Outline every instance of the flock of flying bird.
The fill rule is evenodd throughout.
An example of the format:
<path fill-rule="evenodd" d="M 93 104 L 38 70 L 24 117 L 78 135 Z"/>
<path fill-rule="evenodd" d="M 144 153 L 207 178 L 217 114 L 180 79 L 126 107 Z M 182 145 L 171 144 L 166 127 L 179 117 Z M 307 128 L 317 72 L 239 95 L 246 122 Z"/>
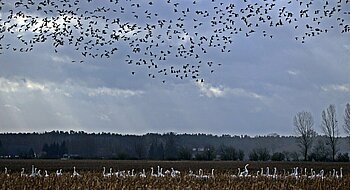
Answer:
<path fill-rule="evenodd" d="M 309 38 L 336 30 L 341 33 L 346 33 L 350 31 L 349 20 L 350 11 L 349 10 L 350 0 L 307 0 L 291 0 L 280 2 L 276 0 L 264 0 L 253 3 L 247 0 L 236 1 L 216 0 L 205 1 L 193 0 L 189 1 L 173 0 L 158 1 L 154 0 L 54 0 L 0 0 L 0 54 L 9 51 L 26 53 L 31 51 L 40 43 L 52 43 L 52 52 L 58 53 L 70 51 L 77 52 L 71 61 L 81 63 L 95 59 L 109 59 L 124 60 L 127 64 L 138 66 L 147 71 L 149 77 L 154 78 L 158 76 L 172 75 L 180 79 L 190 78 L 203 83 L 203 77 L 199 71 L 211 73 L 222 64 L 212 59 L 212 55 L 218 53 L 230 53 L 236 37 L 250 37 L 254 35 L 261 35 L 262 37 L 273 38 L 277 29 L 283 27 L 289 30 L 296 30 L 299 35 L 291 37 L 303 43 Z M 130 72 L 133 76 L 136 71 Z"/>
<path fill-rule="evenodd" d="M 228 177 L 237 178 L 242 178 L 249 177 L 256 178 L 263 177 L 276 179 L 279 178 L 312 179 L 318 178 L 322 179 L 329 178 L 339 179 L 343 178 L 343 172 L 341 167 L 338 172 L 335 168 L 327 174 L 325 172 L 322 168 L 317 174 L 316 171 L 311 168 L 310 170 L 296 167 L 290 172 L 283 169 L 283 172 L 278 172 L 276 167 L 273 168 L 273 172 L 274 173 L 270 174 L 270 167 L 263 168 L 259 171 L 257 171 L 255 175 L 250 174 L 248 168 L 249 164 L 246 164 L 243 171 L 239 168 L 237 175 L 231 175 Z M 103 167 L 102 176 L 105 177 L 119 177 L 123 178 L 130 177 L 139 177 L 143 178 L 150 177 L 181 177 L 181 172 L 172 168 L 163 172 L 163 168 L 157 165 L 157 171 L 155 172 L 152 166 L 150 172 L 146 173 L 145 169 L 141 170 L 143 171 L 136 174 L 134 169 L 126 171 L 125 170 L 121 171 L 113 172 L 113 168 L 110 168 L 109 172 L 107 172 L 105 167 Z M 191 169 L 184 175 L 189 177 L 201 179 L 215 178 L 214 169 L 211 170 L 211 173 L 205 174 L 201 168 L 196 175 Z M 32 165 L 32 169 L 31 174 L 26 174 L 23 167 L 20 176 L 23 177 L 50 177 L 46 169 L 42 175 L 40 170 L 39 170 Z M 82 175 L 77 172 L 75 167 L 73 167 L 73 172 L 69 177 L 79 177 Z M 58 169 L 53 175 L 57 177 L 63 176 L 62 169 Z M 10 176 L 7 168 L 5 166 L 5 175 Z"/>

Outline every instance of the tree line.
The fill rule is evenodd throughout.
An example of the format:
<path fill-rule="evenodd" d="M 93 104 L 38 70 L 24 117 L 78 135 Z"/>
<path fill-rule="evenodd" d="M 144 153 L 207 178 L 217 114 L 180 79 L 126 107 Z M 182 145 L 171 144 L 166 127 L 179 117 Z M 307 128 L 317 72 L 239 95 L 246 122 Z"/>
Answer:
<path fill-rule="evenodd" d="M 348 137 L 339 137 L 339 126 L 334 105 L 329 105 L 321 114 L 321 123 L 320 128 L 324 134 L 321 135 L 317 134 L 314 127 L 314 120 L 312 114 L 306 111 L 298 112 L 293 118 L 293 125 L 297 134 L 293 136 L 280 136 L 276 134 L 252 137 L 245 135 L 231 135 L 225 134 L 220 136 L 208 134 L 178 134 L 171 132 L 162 134 L 150 133 L 143 135 L 125 135 L 113 133 L 86 133 L 83 131 L 55 131 L 40 133 L 6 133 L 0 134 L 0 157 L 5 158 L 78 158 L 101 159 L 138 159 L 161 160 L 240 160 L 265 161 L 269 160 L 276 161 L 295 161 L 299 160 L 310 161 L 349 161 L 349 157 L 348 153 L 349 145 Z M 345 132 L 350 136 L 350 106 L 348 102 L 345 109 L 343 118 L 344 122 L 342 126 Z"/>
<path fill-rule="evenodd" d="M 320 127 L 325 137 L 323 141 L 321 140 L 315 141 L 317 134 L 314 128 L 314 120 L 312 115 L 310 112 L 304 111 L 299 112 L 294 116 L 293 120 L 293 124 L 295 128 L 296 133 L 298 137 L 297 142 L 305 161 L 309 160 L 324 161 L 329 160 L 334 161 L 339 160 L 344 161 L 348 161 L 349 157 L 347 153 L 338 153 L 339 149 L 339 126 L 336 111 L 335 105 L 331 104 L 326 109 L 322 111 L 321 116 L 321 123 Z M 350 105 L 348 102 L 345 107 L 343 121 L 344 119 L 343 128 L 349 139 L 350 133 Z M 310 154 L 312 148 L 315 150 Z"/>

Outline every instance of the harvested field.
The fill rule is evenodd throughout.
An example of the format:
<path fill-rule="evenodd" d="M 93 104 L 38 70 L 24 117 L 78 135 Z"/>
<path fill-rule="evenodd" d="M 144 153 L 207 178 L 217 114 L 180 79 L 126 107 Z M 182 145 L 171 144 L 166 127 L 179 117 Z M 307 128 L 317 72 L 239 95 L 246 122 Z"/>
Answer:
<path fill-rule="evenodd" d="M 189 161 L 120 161 L 98 160 L 0 160 L 0 167 L 7 168 L 7 173 L 3 172 L 0 174 L 1 189 L 348 189 L 350 186 L 350 163 L 324 163 L 304 162 L 240 162 L 218 161 L 205 162 Z M 244 165 L 249 163 L 248 170 L 248 174 L 239 175 L 238 168 L 240 168 L 240 172 L 244 172 Z M 35 177 L 28 177 L 34 172 L 30 172 L 33 164 L 35 167 Z M 57 176 L 56 171 L 62 168 L 62 175 Z M 76 167 L 77 176 L 73 176 L 73 167 Z M 298 167 L 298 173 L 295 175 L 295 167 Z M 21 174 L 22 167 L 25 172 Z M 261 168 L 263 168 L 263 174 L 261 175 Z M 103 166 L 106 170 L 103 174 Z M 48 175 L 45 177 L 45 169 Z"/>

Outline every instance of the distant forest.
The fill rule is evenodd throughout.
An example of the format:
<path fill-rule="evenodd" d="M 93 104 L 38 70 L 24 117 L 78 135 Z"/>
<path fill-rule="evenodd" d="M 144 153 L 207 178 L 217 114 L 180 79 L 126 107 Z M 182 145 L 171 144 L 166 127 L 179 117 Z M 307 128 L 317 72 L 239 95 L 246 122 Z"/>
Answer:
<path fill-rule="evenodd" d="M 206 134 L 176 134 L 172 132 L 163 134 L 150 133 L 143 135 L 125 135 L 110 133 L 86 133 L 82 131 L 72 131 L 68 132 L 60 131 L 51 131 L 53 132 L 35 133 L 6 133 L 0 134 L 0 158 L 27 159 L 39 158 L 52 159 L 137 159 L 162 160 L 244 160 L 265 161 L 269 160 L 276 161 L 295 161 L 304 159 L 297 141 L 299 137 L 291 136 L 280 136 L 276 134 L 265 136 L 260 136 L 252 137 L 245 135 L 221 135 L 221 136 Z M 316 136 L 308 157 L 308 161 L 331 161 L 331 157 L 330 150 L 327 145 L 325 136 Z M 349 142 L 347 138 L 339 137 L 336 161 L 349 161 Z"/>

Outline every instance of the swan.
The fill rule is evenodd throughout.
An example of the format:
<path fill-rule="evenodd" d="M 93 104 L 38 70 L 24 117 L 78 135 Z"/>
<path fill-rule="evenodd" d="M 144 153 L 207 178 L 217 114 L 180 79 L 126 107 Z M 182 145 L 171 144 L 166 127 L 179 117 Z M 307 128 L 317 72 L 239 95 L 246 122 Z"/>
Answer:
<path fill-rule="evenodd" d="M 310 172 L 311 174 L 311 175 L 307 177 L 310 179 L 314 179 L 316 176 L 316 174 L 314 170 L 313 169 L 312 167 Z"/>
<path fill-rule="evenodd" d="M 263 167 L 262 169 L 261 167 L 260 176 L 265 176 L 264 172 L 263 174 L 264 170 Z"/>
<path fill-rule="evenodd" d="M 39 171 L 35 174 L 39 177 L 42 177 L 41 172 L 41 170 L 37 170 Z"/>
<path fill-rule="evenodd" d="M 49 175 L 47 171 L 48 170 L 45 170 L 45 174 L 44 177 L 49 177 Z"/>
<path fill-rule="evenodd" d="M 106 177 L 105 171 L 105 167 L 103 167 L 103 172 L 102 173 L 103 177 Z"/>
<path fill-rule="evenodd" d="M 21 176 L 22 177 L 27 177 L 28 175 L 24 173 L 25 171 L 24 167 L 23 169 L 22 167 Z"/>
<path fill-rule="evenodd" d="M 158 175 L 154 174 L 154 170 L 152 166 L 151 168 L 151 177 L 158 177 L 156 176 Z"/>
<path fill-rule="evenodd" d="M 108 174 L 108 175 L 112 176 L 113 174 L 112 170 L 113 172 L 113 169 L 111 167 L 110 170 Z"/>
<path fill-rule="evenodd" d="M 119 177 L 119 173 L 121 172 L 118 171 L 113 174 L 114 175 L 117 177 Z"/>
<path fill-rule="evenodd" d="M 61 176 L 62 174 L 62 169 L 56 171 L 56 176 Z"/>
<path fill-rule="evenodd" d="M 76 173 L 76 168 L 74 165 L 73 170 L 73 175 L 72 173 L 71 177 L 79 177 L 80 175 L 77 171 Z"/>
<path fill-rule="evenodd" d="M 135 177 L 134 170 L 133 168 L 131 171 L 131 175 L 129 176 L 134 177 Z"/>
<path fill-rule="evenodd" d="M 343 176 L 342 172 L 343 168 L 341 166 L 340 170 L 340 174 L 339 177 L 342 178 L 343 178 Z"/>
<path fill-rule="evenodd" d="M 190 171 L 189 169 L 189 173 L 188 176 L 193 177 L 195 177 L 196 176 L 191 169 Z"/>
<path fill-rule="evenodd" d="M 335 178 L 338 179 L 339 179 L 338 171 L 336 171 L 336 175 Z"/>
<path fill-rule="evenodd" d="M 277 169 L 278 168 L 274 167 L 274 172 L 272 176 L 272 178 L 276 179 L 278 177 L 277 174 Z"/>
<path fill-rule="evenodd" d="M 269 167 L 266 167 L 266 177 L 271 177 L 269 171 Z"/>
<path fill-rule="evenodd" d="M 298 171 L 298 167 L 296 167 L 295 170 L 295 177 L 298 178 L 299 176 Z"/>
<path fill-rule="evenodd" d="M 117 176 L 125 178 L 127 174 L 126 174 L 125 170 L 123 170 L 118 172 L 117 172 L 116 176 L 117 174 Z"/>
<path fill-rule="evenodd" d="M 200 178 L 203 176 L 203 170 L 201 169 L 198 170 L 198 175 L 195 177 Z"/>
<path fill-rule="evenodd" d="M 143 169 L 139 176 L 143 178 L 147 177 L 146 176 L 145 169 Z"/>
<path fill-rule="evenodd" d="M 321 178 L 323 181 L 324 177 L 324 170 L 322 169 L 319 174 L 316 175 L 316 177 Z"/>
<path fill-rule="evenodd" d="M 204 175 L 203 170 L 201 169 L 199 169 L 198 173 L 199 175 L 195 177 L 203 179 L 208 179 L 209 177 L 209 175 Z"/>
<path fill-rule="evenodd" d="M 247 177 L 248 175 L 248 171 L 247 166 L 248 168 L 249 164 L 246 164 L 244 168 L 245 168 L 243 172 L 240 173 L 240 176 L 243 177 Z"/>
<path fill-rule="evenodd" d="M 33 164 L 32 167 L 32 171 L 30 175 L 28 176 L 31 177 L 35 177 L 36 175 L 35 168 Z"/>
<path fill-rule="evenodd" d="M 298 167 L 293 168 L 293 171 L 294 169 L 293 173 L 290 174 L 291 178 L 292 177 L 298 178 Z"/>
<path fill-rule="evenodd" d="M 110 172 L 108 173 L 106 173 L 106 169 L 107 168 L 103 167 L 103 177 L 111 177 L 112 175 L 112 168 L 110 168 Z"/>
<path fill-rule="evenodd" d="M 160 168 L 158 165 L 158 177 L 164 177 L 164 176 L 163 172 L 162 174 L 163 168 Z"/>
<path fill-rule="evenodd" d="M 8 176 L 9 176 L 7 167 L 5 167 L 5 175 Z"/>
<path fill-rule="evenodd" d="M 253 178 L 258 178 L 260 173 L 259 169 L 256 173 L 256 176 Z"/>
<path fill-rule="evenodd" d="M 175 168 L 171 168 L 171 177 L 177 177 L 175 176 L 180 175 L 180 171 L 176 170 L 173 169 Z"/>

